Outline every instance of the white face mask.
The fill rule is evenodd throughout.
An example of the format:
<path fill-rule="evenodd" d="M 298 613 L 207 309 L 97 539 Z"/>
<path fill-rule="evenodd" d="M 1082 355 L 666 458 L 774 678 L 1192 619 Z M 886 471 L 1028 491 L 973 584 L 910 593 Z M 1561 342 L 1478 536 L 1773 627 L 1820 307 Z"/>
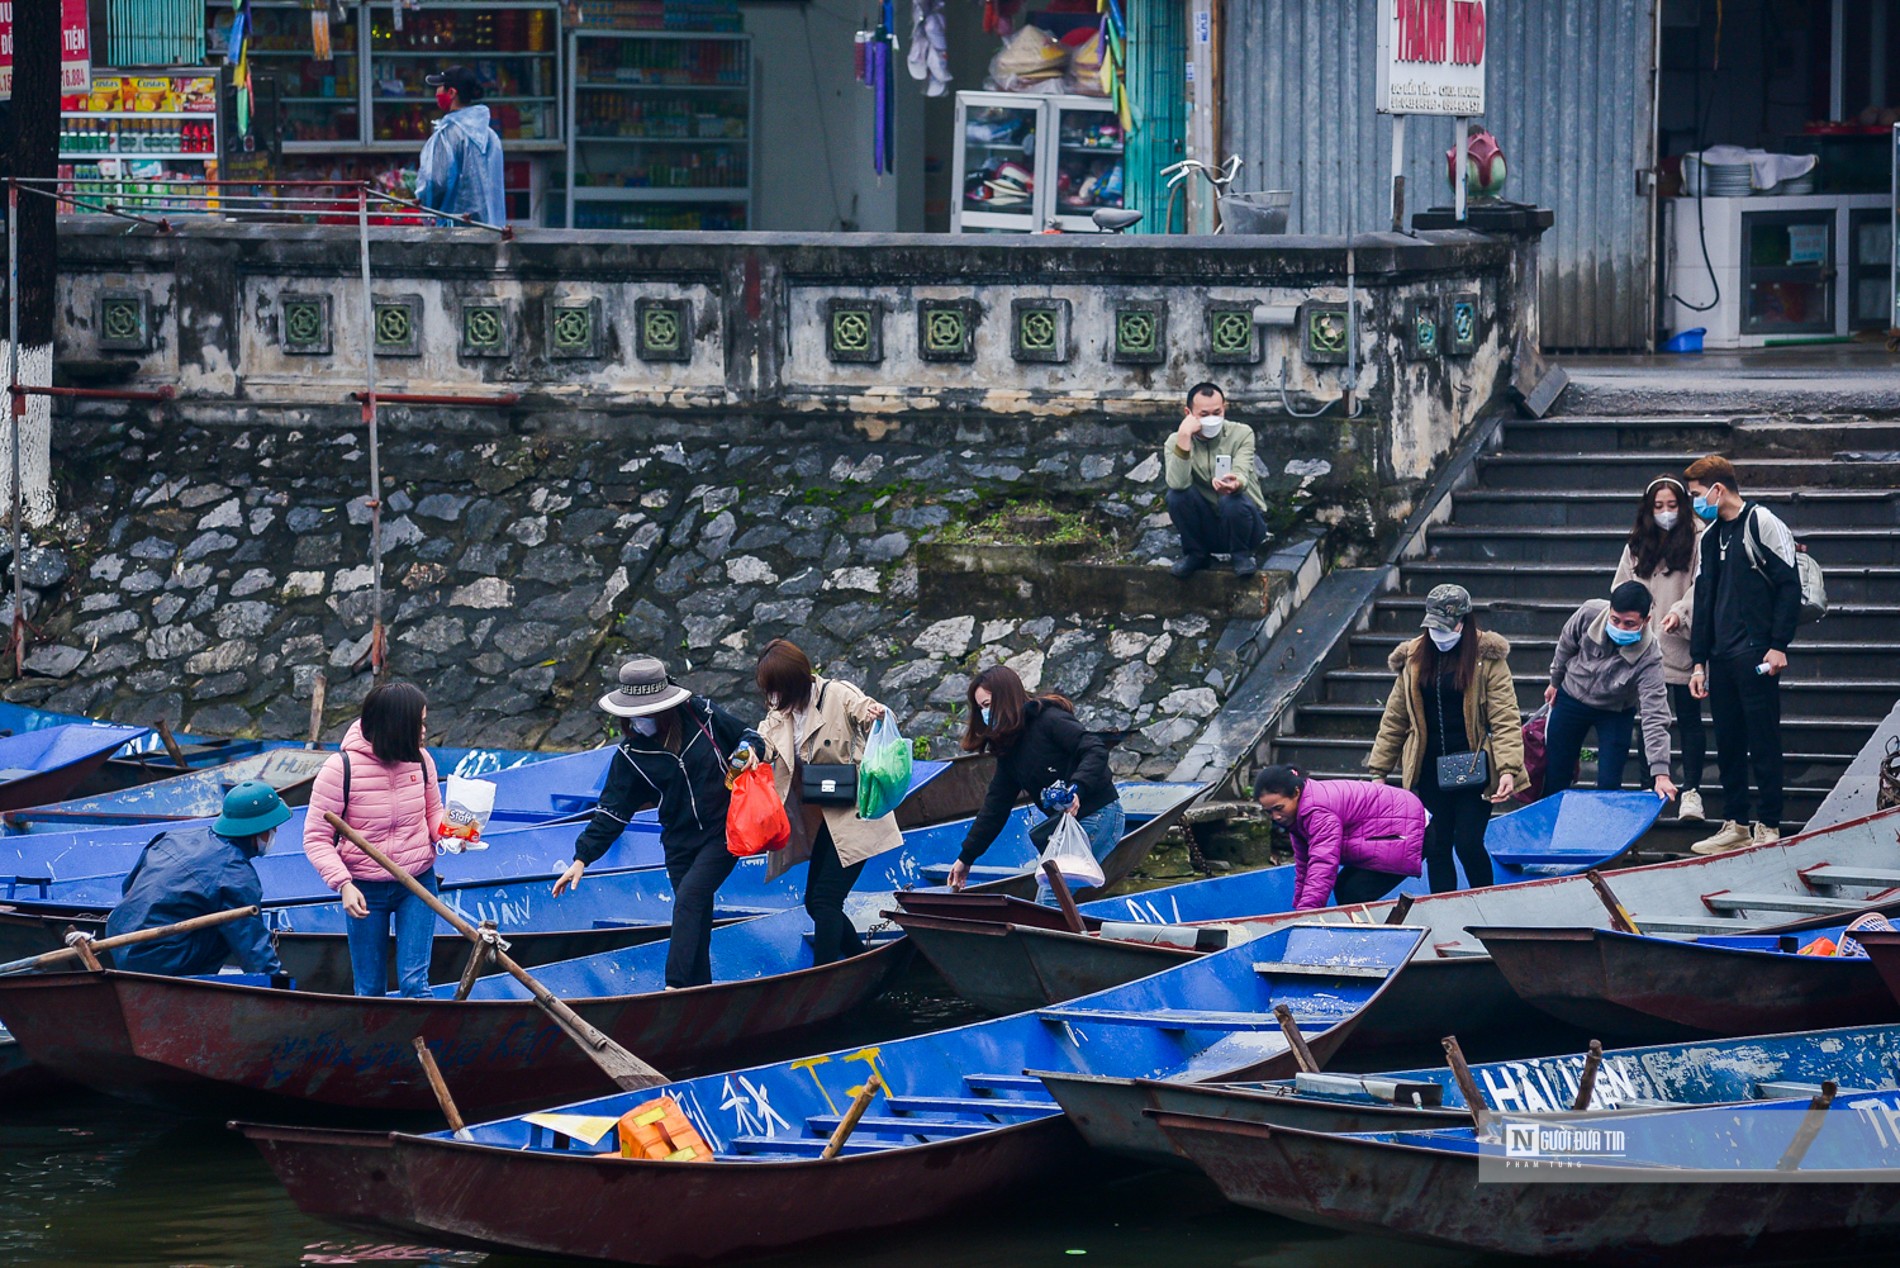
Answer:
<path fill-rule="evenodd" d="M 632 729 L 639 734 L 650 737 L 657 735 L 658 731 L 658 724 L 655 718 L 648 716 L 641 716 L 631 719 Z"/>
<path fill-rule="evenodd" d="M 1437 650 L 1441 652 L 1448 652 L 1457 646 L 1461 640 L 1462 634 L 1461 630 L 1442 631 L 1428 628 L 1427 632 Z"/>
<path fill-rule="evenodd" d="M 1203 438 L 1211 440 L 1217 437 L 1224 424 L 1224 417 L 1219 415 L 1204 416 L 1199 421 L 1200 431 Z"/>
<path fill-rule="evenodd" d="M 1653 519 L 1658 528 L 1666 532 L 1672 530 L 1679 518 L 1679 511 L 1660 511 L 1653 513 Z"/>

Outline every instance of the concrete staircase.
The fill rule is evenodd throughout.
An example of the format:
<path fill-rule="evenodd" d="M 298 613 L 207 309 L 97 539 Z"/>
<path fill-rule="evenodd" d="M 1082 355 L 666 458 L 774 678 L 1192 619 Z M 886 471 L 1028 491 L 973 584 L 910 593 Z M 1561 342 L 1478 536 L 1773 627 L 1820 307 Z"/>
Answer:
<path fill-rule="evenodd" d="M 1521 708 L 1540 705 L 1555 640 L 1567 615 L 1584 599 L 1606 594 L 1641 489 L 1658 474 L 1678 474 L 1694 456 L 1720 451 L 1736 462 L 1748 496 L 1776 510 L 1827 571 L 1831 612 L 1798 632 L 1783 688 L 1787 815 L 1784 832 L 1800 827 L 1900 695 L 1900 460 L 1900 421 L 1700 417 L 1557 417 L 1504 423 L 1500 446 L 1478 460 L 1470 481 L 1452 496 L 1450 520 L 1425 529 L 1424 553 L 1400 565 L 1397 591 L 1377 596 L 1361 613 L 1357 631 L 1336 645 L 1316 686 L 1292 712 L 1272 744 L 1273 759 L 1322 775 L 1359 775 L 1393 679 L 1385 660 L 1396 643 L 1417 633 L 1424 595 L 1435 585 L 1455 581 L 1471 590 L 1486 627 L 1509 637 Z M 1664 819 L 1645 845 L 1665 850 L 1682 847 L 1707 829 Z M 1724 813 L 1711 736 L 1704 794 L 1712 820 Z M 1625 772 L 1632 788 L 1643 769 L 1633 757 Z"/>

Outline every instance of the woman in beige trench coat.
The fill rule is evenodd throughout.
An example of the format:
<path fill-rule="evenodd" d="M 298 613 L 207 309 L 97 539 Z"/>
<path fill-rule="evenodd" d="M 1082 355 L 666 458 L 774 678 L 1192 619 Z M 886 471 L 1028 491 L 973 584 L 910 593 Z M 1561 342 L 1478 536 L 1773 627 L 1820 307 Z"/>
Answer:
<path fill-rule="evenodd" d="M 903 844 L 894 814 L 871 820 L 859 819 L 855 804 L 805 805 L 799 795 L 800 765 L 856 763 L 861 760 L 866 732 L 885 713 L 884 707 L 851 684 L 816 676 L 805 653 L 789 640 L 775 639 L 764 648 L 754 676 L 770 712 L 758 728 L 772 763 L 776 787 L 795 821 L 792 844 L 772 856 L 768 874 L 773 877 L 807 856 L 810 861 L 804 904 L 813 921 L 814 963 L 823 965 L 861 952 L 866 948 L 842 907 L 868 859 Z"/>

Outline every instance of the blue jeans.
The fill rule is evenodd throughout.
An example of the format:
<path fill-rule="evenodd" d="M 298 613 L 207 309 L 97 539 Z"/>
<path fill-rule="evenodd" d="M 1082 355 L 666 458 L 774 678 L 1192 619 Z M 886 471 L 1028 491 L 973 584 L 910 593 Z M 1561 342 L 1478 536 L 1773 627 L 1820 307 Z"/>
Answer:
<path fill-rule="evenodd" d="M 437 917 L 429 906 L 396 881 L 353 880 L 369 906 L 369 915 L 345 920 L 355 996 L 382 996 L 388 994 L 388 952 L 393 918 L 399 991 L 404 997 L 419 998 L 429 996 L 429 970 Z M 415 877 L 433 892 L 439 892 L 438 879 L 433 869 Z"/>
<path fill-rule="evenodd" d="M 1598 789 L 1619 790 L 1636 720 L 1636 711 L 1613 712 L 1597 709 L 1577 701 L 1559 689 L 1546 723 L 1546 765 L 1541 796 L 1549 796 L 1572 786 L 1585 736 L 1594 727 L 1597 741 Z"/>
<path fill-rule="evenodd" d="M 1091 851 L 1098 862 L 1105 859 L 1122 837 L 1125 829 L 1126 815 L 1122 803 L 1116 799 L 1089 815 L 1078 819 L 1078 823 L 1088 837 Z M 1045 874 L 1038 871 L 1036 902 L 1046 906 L 1057 905 Z"/>

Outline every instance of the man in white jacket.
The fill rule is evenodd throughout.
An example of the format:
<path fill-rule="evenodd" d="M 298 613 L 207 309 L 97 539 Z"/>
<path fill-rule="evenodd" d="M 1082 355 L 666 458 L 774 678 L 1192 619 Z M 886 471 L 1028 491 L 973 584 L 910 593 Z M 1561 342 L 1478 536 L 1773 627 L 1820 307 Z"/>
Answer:
<path fill-rule="evenodd" d="M 436 89 L 436 102 L 445 114 L 434 123 L 435 131 L 423 148 L 420 158 L 417 198 L 423 205 L 446 215 L 470 217 L 483 224 L 502 225 L 506 220 L 502 142 L 491 126 L 489 108 L 480 102 L 484 88 L 474 71 L 462 65 L 426 77 L 426 82 Z"/>

